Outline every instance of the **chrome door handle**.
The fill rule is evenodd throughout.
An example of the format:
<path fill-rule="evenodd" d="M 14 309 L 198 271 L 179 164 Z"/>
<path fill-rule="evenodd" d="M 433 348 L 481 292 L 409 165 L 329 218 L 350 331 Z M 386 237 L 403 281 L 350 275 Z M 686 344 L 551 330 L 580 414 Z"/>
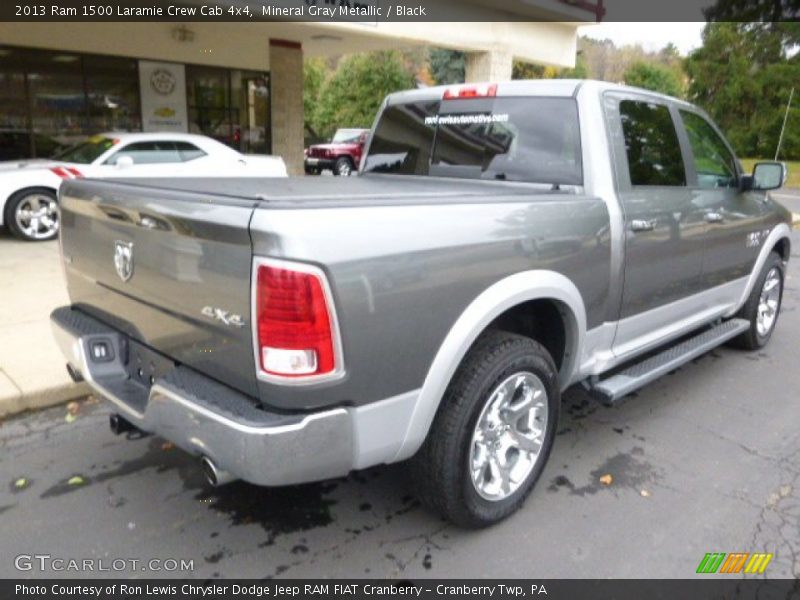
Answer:
<path fill-rule="evenodd" d="M 651 231 L 655 229 L 657 224 L 657 219 L 646 220 L 640 219 L 636 219 L 631 221 L 631 227 L 632 231 L 636 232 L 640 232 Z"/>
<path fill-rule="evenodd" d="M 721 213 L 712 211 L 705 214 L 705 221 L 709 223 L 720 223 L 724 222 L 724 217 Z"/>

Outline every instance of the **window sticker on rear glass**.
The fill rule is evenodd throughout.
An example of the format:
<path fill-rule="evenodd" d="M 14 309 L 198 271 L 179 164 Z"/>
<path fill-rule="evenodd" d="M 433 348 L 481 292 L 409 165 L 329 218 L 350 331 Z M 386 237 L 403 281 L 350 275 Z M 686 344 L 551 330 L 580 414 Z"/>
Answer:
<path fill-rule="evenodd" d="M 455 114 L 437 115 L 426 117 L 425 124 L 429 126 L 444 125 L 461 125 L 480 124 L 505 123 L 509 121 L 509 114 L 481 114 L 477 113 L 475 114 Z"/>

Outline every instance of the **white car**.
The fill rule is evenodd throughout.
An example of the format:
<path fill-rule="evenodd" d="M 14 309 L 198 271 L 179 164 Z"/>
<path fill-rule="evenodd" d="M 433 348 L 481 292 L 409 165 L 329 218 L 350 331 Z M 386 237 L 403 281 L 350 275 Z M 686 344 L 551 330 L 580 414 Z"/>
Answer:
<path fill-rule="evenodd" d="M 37 241 L 54 239 L 58 232 L 57 190 L 63 180 L 81 177 L 102 178 L 149 177 L 287 177 L 286 167 L 281 157 L 244 155 L 213 139 L 200 135 L 173 133 L 105 133 L 91 137 L 51 159 L 20 160 L 0 162 L 0 225 L 4 225 L 16 236 L 25 240 Z"/>

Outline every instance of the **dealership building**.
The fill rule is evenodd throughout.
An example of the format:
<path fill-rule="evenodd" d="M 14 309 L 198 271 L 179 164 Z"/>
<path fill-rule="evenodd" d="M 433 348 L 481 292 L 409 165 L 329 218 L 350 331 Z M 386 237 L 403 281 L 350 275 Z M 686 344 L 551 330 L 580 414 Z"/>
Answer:
<path fill-rule="evenodd" d="M 89 22 L 59 23 L 46 22 L 0 23 L 0 160 L 51 155 L 57 147 L 103 131 L 185 131 L 212 136 L 245 153 L 270 153 L 282 156 L 293 174 L 302 172 L 304 128 L 303 107 L 303 60 L 307 57 L 328 57 L 370 50 L 397 49 L 424 45 L 464 50 L 467 58 L 466 81 L 509 80 L 514 58 L 541 64 L 565 67 L 574 66 L 578 26 L 595 21 L 601 13 L 589 2 L 566 0 L 506 0 L 436 0 L 453 2 L 459 14 L 471 20 L 457 23 L 368 21 L 364 22 Z M 521 21 L 488 22 L 498 9 Z"/>

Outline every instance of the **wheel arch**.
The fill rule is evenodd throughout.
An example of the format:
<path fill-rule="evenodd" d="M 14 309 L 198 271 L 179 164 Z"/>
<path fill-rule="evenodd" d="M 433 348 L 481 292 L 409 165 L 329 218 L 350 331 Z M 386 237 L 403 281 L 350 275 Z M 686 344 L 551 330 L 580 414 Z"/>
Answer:
<path fill-rule="evenodd" d="M 562 274 L 546 270 L 532 270 L 509 276 L 487 288 L 464 310 L 449 331 L 432 362 L 420 391 L 402 443 L 394 460 L 399 461 L 411 457 L 419 448 L 427 435 L 445 392 L 457 369 L 478 337 L 486 330 L 498 324 L 500 329 L 523 334 L 530 333 L 529 324 L 519 317 L 528 309 L 545 308 L 551 317 L 556 313 L 560 316 L 563 335 L 563 347 L 558 357 L 553 357 L 559 367 L 559 378 L 562 389 L 568 386 L 579 363 L 586 331 L 586 314 L 582 296 L 574 283 Z"/>
<path fill-rule="evenodd" d="M 791 229 L 787 223 L 781 223 L 773 228 L 763 243 L 759 254 L 751 271 L 743 291 L 738 301 L 732 309 L 726 313 L 725 317 L 734 316 L 745 303 L 750 295 L 755 284 L 770 254 L 775 251 L 782 253 L 782 257 L 784 261 L 788 260 L 788 256 L 790 252 L 790 243 Z"/>
<path fill-rule="evenodd" d="M 785 263 L 789 260 L 791 253 L 791 242 L 789 237 L 782 237 L 777 241 L 772 250 L 773 251 L 778 253 L 782 258 Z"/>
<path fill-rule="evenodd" d="M 7 225 L 7 214 L 12 198 L 24 192 L 48 191 L 54 194 L 58 199 L 58 189 L 45 185 L 30 185 L 17 188 L 10 191 L 6 190 L 2 196 L 2 202 L 0 205 L 0 225 Z"/>

